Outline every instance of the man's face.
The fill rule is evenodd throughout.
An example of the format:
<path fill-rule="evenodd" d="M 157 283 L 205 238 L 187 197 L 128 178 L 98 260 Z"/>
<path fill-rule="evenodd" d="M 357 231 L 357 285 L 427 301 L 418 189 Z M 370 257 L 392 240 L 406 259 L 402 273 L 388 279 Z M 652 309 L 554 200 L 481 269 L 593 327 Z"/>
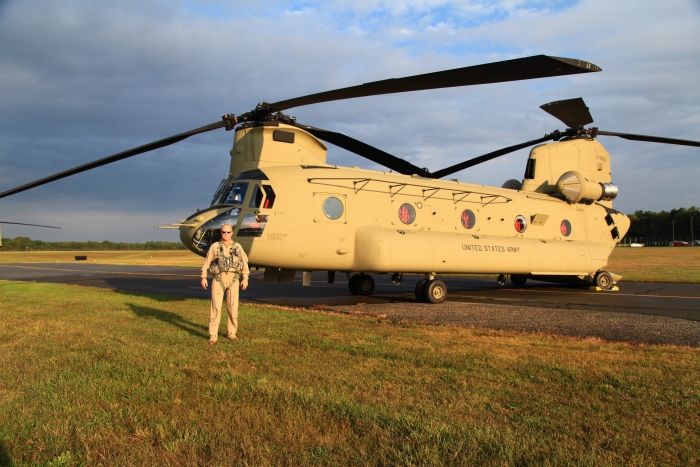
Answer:
<path fill-rule="evenodd" d="M 233 232 L 233 227 L 230 225 L 226 224 L 222 226 L 221 231 L 221 235 L 223 242 L 227 242 L 231 241 Z"/>

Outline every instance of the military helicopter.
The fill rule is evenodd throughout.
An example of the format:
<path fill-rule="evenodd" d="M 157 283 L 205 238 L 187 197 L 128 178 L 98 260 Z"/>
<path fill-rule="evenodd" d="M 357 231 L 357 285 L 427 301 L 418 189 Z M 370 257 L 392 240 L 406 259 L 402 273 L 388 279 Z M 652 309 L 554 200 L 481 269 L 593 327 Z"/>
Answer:
<path fill-rule="evenodd" d="M 700 142 L 602 131 L 584 126 L 594 122 L 582 98 L 551 102 L 540 107 L 569 127 L 537 139 L 491 152 L 433 173 L 341 133 L 301 124 L 281 111 L 296 107 L 345 99 L 413 91 L 514 81 L 602 71 L 597 65 L 581 60 L 540 55 L 420 75 L 378 81 L 272 103 L 264 102 L 242 115 L 225 114 L 220 121 L 125 151 L 1 193 L 0 198 L 184 140 L 190 136 L 221 128 L 235 131 L 229 175 L 216 189 L 210 207 L 164 228 L 178 229 L 183 244 L 203 257 L 210 245 L 220 239 L 220 227 L 227 222 L 235 226 L 235 240 L 243 246 L 253 267 L 265 268 L 264 279 L 271 281 L 293 280 L 297 270 L 303 271 L 303 285 L 310 285 L 311 271 L 328 271 L 329 282 L 333 282 L 336 271 L 352 274 L 348 283 L 352 294 L 371 295 L 375 288 L 372 273 L 389 273 L 397 284 L 405 273 L 426 275 L 415 287 L 415 297 L 422 302 L 444 302 L 448 288 L 435 276 L 450 273 L 497 273 L 503 285 L 508 274 L 513 285 L 522 287 L 529 278 L 557 282 L 571 282 L 611 289 L 620 277 L 605 270 L 611 251 L 629 229 L 630 220 L 611 206 L 619 191 L 611 181 L 610 156 L 596 138 L 604 135 L 649 142 L 700 146 Z M 441 179 L 464 169 L 532 145 L 523 180 L 508 180 L 501 188 Z M 386 167 L 387 171 L 342 167 L 326 163 L 326 141 Z"/>

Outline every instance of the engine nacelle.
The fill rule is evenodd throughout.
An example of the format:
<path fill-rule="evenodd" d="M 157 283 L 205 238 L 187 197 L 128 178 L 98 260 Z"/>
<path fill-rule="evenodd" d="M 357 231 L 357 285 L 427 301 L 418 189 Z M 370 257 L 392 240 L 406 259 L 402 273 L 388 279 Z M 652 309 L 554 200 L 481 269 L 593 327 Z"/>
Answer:
<path fill-rule="evenodd" d="M 610 182 L 603 183 L 588 180 L 576 171 L 568 171 L 561 175 L 556 183 L 557 191 L 566 197 L 572 204 L 579 203 L 584 203 L 589 204 L 594 201 L 610 201 L 616 198 L 618 191 L 616 185 Z"/>

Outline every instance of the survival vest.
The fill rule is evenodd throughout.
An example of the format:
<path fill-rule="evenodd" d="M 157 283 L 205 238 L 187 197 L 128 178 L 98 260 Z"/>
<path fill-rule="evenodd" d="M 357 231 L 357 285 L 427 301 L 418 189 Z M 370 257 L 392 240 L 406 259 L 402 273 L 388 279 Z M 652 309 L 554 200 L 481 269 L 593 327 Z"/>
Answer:
<path fill-rule="evenodd" d="M 233 280 L 238 280 L 242 274 L 243 270 L 243 266 L 242 253 L 240 245 L 233 243 L 229 248 L 229 256 L 224 256 L 224 246 L 223 242 L 217 242 L 217 256 L 212 261 L 209 268 L 209 272 L 213 275 L 215 279 L 220 280 L 220 273 L 233 273 L 234 277 Z"/>

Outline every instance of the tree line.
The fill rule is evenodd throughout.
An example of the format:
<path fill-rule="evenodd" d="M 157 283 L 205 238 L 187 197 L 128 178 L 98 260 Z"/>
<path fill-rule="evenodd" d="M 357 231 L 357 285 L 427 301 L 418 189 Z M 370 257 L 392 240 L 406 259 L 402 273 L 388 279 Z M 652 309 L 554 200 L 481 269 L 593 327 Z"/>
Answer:
<path fill-rule="evenodd" d="M 112 242 L 107 240 L 100 242 L 93 241 L 79 242 L 47 242 L 39 240 L 33 240 L 27 237 L 16 237 L 12 239 L 6 238 L 2 238 L 2 247 L 0 251 L 25 251 L 29 250 L 38 251 L 132 251 L 155 250 L 186 250 L 186 248 L 181 242 L 172 242 L 152 241 L 141 243 Z"/>
<path fill-rule="evenodd" d="M 633 214 L 628 215 L 631 221 L 631 228 L 625 237 L 645 237 L 666 236 L 671 237 L 675 232 L 675 236 L 691 236 L 691 220 L 692 218 L 693 231 L 695 238 L 699 238 L 698 231 L 698 227 L 700 227 L 700 211 L 695 205 L 689 208 L 673 209 L 669 211 L 662 211 L 658 213 L 649 211 L 637 211 Z"/>

